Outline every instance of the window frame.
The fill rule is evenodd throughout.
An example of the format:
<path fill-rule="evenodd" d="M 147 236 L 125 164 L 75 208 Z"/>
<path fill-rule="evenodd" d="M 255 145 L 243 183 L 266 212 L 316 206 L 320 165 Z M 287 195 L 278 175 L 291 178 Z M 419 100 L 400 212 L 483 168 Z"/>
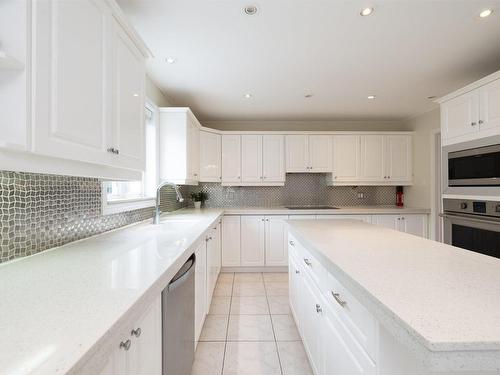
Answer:
<path fill-rule="evenodd" d="M 139 198 L 134 198 L 108 201 L 105 186 L 105 181 L 101 181 L 102 199 L 102 215 L 108 215 L 113 214 L 145 208 L 154 207 L 156 203 L 156 196 L 151 196 Z M 153 101 L 146 97 L 145 102 L 145 107 L 153 112 L 156 131 L 156 185 L 159 181 L 159 108 Z M 143 171 L 142 178 L 142 183 L 144 188 L 145 177 Z M 144 134 L 146 134 L 146 122 L 144 122 Z M 146 136 L 144 140 L 146 144 Z"/>

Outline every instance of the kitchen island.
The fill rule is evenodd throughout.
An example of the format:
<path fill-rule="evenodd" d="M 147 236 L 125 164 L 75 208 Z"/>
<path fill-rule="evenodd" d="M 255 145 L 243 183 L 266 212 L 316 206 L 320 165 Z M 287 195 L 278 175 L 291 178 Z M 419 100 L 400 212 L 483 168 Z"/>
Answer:
<path fill-rule="evenodd" d="M 327 374 L 431 375 L 438 374 L 457 375 L 500 374 L 500 260 L 400 232 L 352 220 L 295 221 L 289 220 L 288 226 L 290 287 L 290 305 L 316 375 Z"/>

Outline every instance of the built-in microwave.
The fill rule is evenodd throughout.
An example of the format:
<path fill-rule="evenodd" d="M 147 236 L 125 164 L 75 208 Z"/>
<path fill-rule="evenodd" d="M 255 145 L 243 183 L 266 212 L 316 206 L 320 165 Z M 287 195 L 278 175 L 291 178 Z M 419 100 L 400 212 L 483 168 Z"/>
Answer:
<path fill-rule="evenodd" d="M 500 200 L 500 137 L 492 137 L 454 145 L 443 147 L 443 192 L 444 196 L 451 195 L 481 197 L 486 197 L 493 200 Z"/>

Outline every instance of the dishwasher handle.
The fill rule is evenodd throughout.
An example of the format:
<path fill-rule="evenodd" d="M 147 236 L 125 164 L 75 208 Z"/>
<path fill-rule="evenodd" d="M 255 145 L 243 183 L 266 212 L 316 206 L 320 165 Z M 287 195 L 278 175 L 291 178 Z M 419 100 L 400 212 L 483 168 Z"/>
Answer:
<path fill-rule="evenodd" d="M 195 270 L 196 257 L 194 252 L 172 279 L 168 286 L 168 291 L 172 291 L 181 285 L 192 275 Z"/>

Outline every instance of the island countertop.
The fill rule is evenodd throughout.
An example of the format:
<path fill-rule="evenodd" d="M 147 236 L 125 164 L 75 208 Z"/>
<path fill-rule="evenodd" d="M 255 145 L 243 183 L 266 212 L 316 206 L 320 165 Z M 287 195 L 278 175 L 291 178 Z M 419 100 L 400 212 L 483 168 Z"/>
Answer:
<path fill-rule="evenodd" d="M 326 220 L 322 221 L 296 220 L 288 222 L 290 232 L 304 246 L 312 251 L 330 272 L 341 280 L 370 312 L 392 332 L 402 337 L 410 345 L 416 344 L 433 356 L 429 361 L 457 361 L 458 356 L 466 363 L 479 362 L 490 369 L 500 370 L 500 259 L 494 258 L 404 233 L 352 220 Z M 433 367 L 443 368 L 447 367 L 434 362 Z M 480 352 L 481 360 L 474 356 Z"/>

